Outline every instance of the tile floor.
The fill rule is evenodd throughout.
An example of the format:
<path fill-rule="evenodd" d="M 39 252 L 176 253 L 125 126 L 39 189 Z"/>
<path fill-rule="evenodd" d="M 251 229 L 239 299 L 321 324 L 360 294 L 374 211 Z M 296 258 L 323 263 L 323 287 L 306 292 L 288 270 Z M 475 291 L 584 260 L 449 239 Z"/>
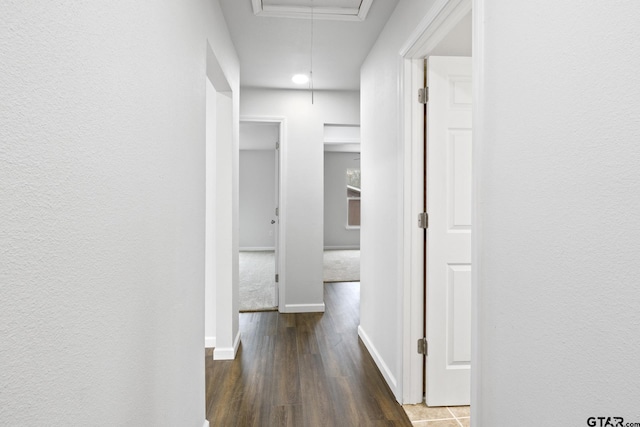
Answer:
<path fill-rule="evenodd" d="M 411 421 L 413 426 L 422 427 L 470 427 L 470 406 L 446 407 L 427 407 L 424 403 L 413 405 L 403 405 L 403 408 Z"/>

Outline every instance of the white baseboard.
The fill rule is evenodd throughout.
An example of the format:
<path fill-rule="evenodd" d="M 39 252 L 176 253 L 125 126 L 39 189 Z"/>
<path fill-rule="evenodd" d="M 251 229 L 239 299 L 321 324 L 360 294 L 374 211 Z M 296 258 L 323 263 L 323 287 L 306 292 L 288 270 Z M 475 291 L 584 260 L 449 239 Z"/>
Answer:
<path fill-rule="evenodd" d="M 213 354 L 213 360 L 234 360 L 237 353 L 240 342 L 240 332 L 238 332 L 234 340 L 233 347 L 223 348 L 215 348 Z"/>
<path fill-rule="evenodd" d="M 216 337 L 205 337 L 205 348 L 215 348 L 216 346 Z"/>
<path fill-rule="evenodd" d="M 205 419 L 204 424 L 203 422 L 203 427 L 210 427 L 210 425 L 209 421 Z"/>
<path fill-rule="evenodd" d="M 358 245 L 349 245 L 345 246 L 324 246 L 324 250 L 360 250 L 360 246 Z"/>
<path fill-rule="evenodd" d="M 375 363 L 385 379 L 396 397 L 398 397 L 397 381 L 369 338 L 363 328 L 359 324 L 358 329 L 358 335 L 374 360 Z"/>
<path fill-rule="evenodd" d="M 275 247 L 240 247 L 239 250 L 240 251 L 250 252 L 255 251 L 275 251 Z"/>
<path fill-rule="evenodd" d="M 325 312 L 325 306 L 324 302 L 319 304 L 291 304 L 285 305 L 281 312 L 286 313 L 304 313 L 321 312 Z"/>

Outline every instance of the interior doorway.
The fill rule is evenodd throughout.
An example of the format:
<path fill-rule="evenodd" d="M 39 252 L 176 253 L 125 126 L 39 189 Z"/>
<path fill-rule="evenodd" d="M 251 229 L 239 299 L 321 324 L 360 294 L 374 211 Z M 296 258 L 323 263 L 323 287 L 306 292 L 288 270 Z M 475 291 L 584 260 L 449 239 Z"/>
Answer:
<path fill-rule="evenodd" d="M 240 120 L 239 185 L 239 308 L 240 312 L 277 310 L 279 305 L 279 246 L 280 214 L 279 210 L 280 180 L 280 163 L 281 123 L 276 121 Z"/>
<path fill-rule="evenodd" d="M 445 271 L 444 282 L 432 284 L 430 254 L 446 251 L 444 246 L 437 248 L 432 245 L 438 242 L 430 234 L 435 221 L 443 221 L 447 230 L 456 225 L 450 221 L 451 203 L 453 199 L 446 195 L 459 178 L 447 175 L 451 170 L 451 154 L 456 155 L 456 142 L 445 134 L 444 153 L 431 153 L 430 148 L 423 145 L 426 125 L 431 119 L 425 115 L 425 108 L 418 100 L 418 89 L 425 87 L 425 72 L 424 59 L 433 56 L 471 56 L 472 35 L 471 26 L 471 0 L 451 0 L 442 3 L 412 39 L 408 40 L 401 52 L 403 59 L 403 98 L 405 143 L 404 150 L 404 242 L 405 265 L 403 274 L 404 282 L 402 293 L 404 311 L 402 320 L 404 333 L 403 346 L 403 403 L 422 403 L 426 392 L 430 393 L 432 405 L 468 405 L 468 393 L 463 390 L 467 397 L 457 403 L 436 399 L 447 394 L 446 390 L 435 391 L 432 383 L 436 376 L 423 377 L 435 363 L 447 370 L 466 371 L 466 383 L 469 383 L 469 370 L 471 323 L 471 290 L 464 286 L 470 285 L 471 264 L 466 262 L 461 270 L 457 264 Z M 447 305 L 457 293 L 463 293 L 467 304 L 464 314 L 461 306 L 456 307 L 456 312 L 448 305 L 443 308 L 443 315 L 435 322 L 426 312 L 431 304 L 444 301 Z M 438 218 L 431 217 L 429 202 L 438 192 L 445 193 L 444 199 L 437 202 L 445 215 Z M 450 332 L 454 324 L 468 332 L 467 338 L 461 338 L 454 349 Z M 429 226 L 427 233 L 418 228 L 417 214 L 425 211 L 426 200 Z M 416 350 L 416 342 L 426 337 L 426 358 Z M 429 165 L 435 169 L 439 165 L 445 169 L 443 177 L 437 178 L 432 176 Z M 456 95 L 463 85 L 451 88 L 448 79 L 445 96 Z M 458 359 L 463 346 L 468 357 L 462 364 Z M 465 76 L 464 81 L 470 98 L 471 79 Z M 470 231 L 470 224 L 468 229 L 454 230 L 460 233 Z M 465 105 L 464 110 L 470 113 L 471 105 Z M 461 389 L 460 385 L 447 384 L 457 389 Z M 470 182 L 469 187 L 467 194 L 471 198 Z M 455 279 L 459 279 L 460 286 L 456 286 Z M 469 158 L 466 166 L 472 167 Z M 430 89 L 427 96 L 431 100 Z M 425 289 L 424 284 L 425 276 L 427 280 Z M 472 203 L 468 200 L 469 210 Z M 459 149 L 464 144 L 457 144 Z"/>
<path fill-rule="evenodd" d="M 324 228 L 323 282 L 360 282 L 360 229 L 361 219 L 360 212 L 361 190 L 360 145 L 360 127 L 356 125 L 330 124 L 324 124 Z"/>
<path fill-rule="evenodd" d="M 213 356 L 215 360 L 230 360 L 235 357 L 240 341 L 237 301 L 237 271 L 238 265 L 237 252 L 237 158 L 238 147 L 234 119 L 234 105 L 237 101 L 237 94 L 232 89 L 211 46 L 207 43 L 207 61 L 205 87 L 206 95 L 205 194 L 205 275 L 204 294 L 205 316 L 205 347 L 214 347 Z"/>

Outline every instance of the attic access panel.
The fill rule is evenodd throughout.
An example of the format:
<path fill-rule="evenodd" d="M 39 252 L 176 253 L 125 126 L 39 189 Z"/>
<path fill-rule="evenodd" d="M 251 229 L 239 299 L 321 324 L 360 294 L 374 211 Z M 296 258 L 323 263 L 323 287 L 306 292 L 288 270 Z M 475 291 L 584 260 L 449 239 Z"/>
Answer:
<path fill-rule="evenodd" d="M 305 19 L 310 19 L 313 11 L 313 19 L 338 20 L 365 21 L 365 20 L 373 0 L 252 0 L 254 14 L 258 16 L 264 16 Z"/>

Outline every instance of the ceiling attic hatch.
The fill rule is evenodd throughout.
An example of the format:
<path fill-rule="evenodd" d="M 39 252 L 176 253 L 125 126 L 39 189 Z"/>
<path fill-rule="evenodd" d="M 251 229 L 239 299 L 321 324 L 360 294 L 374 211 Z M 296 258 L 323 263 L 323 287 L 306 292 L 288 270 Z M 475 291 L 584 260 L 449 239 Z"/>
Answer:
<path fill-rule="evenodd" d="M 313 6 L 313 19 L 335 20 L 346 21 L 364 21 L 372 4 L 373 0 L 252 0 L 254 14 L 258 16 L 288 18 L 310 19 L 312 15 L 311 11 Z"/>

